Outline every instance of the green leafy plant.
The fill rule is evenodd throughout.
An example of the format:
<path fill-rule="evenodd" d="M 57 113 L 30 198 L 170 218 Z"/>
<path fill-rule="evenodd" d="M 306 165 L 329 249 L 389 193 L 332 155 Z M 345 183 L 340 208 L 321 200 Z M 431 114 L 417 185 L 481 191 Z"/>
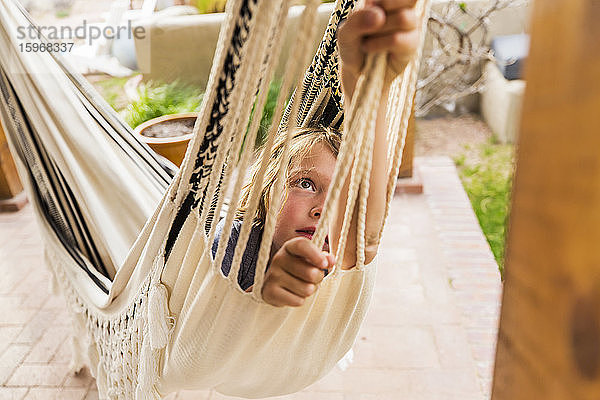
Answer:
<path fill-rule="evenodd" d="M 55 17 L 58 18 L 65 18 L 69 16 L 70 14 L 70 9 L 60 9 L 56 11 L 55 12 Z"/>
<path fill-rule="evenodd" d="M 203 94 L 199 88 L 183 84 L 179 82 L 174 82 L 167 84 L 160 84 L 154 83 L 142 84 L 138 89 L 139 99 L 126 106 L 123 111 L 127 123 L 133 128 L 150 119 L 170 114 L 189 112 L 198 112 L 200 108 Z M 274 80 L 270 84 L 264 109 L 262 114 L 255 144 L 257 146 L 261 145 L 265 139 L 271 124 L 281 85 L 281 80 Z M 117 100 L 122 89 L 124 82 L 115 79 L 105 81 L 99 84 L 102 94 L 112 107 L 118 110 Z"/>
<path fill-rule="evenodd" d="M 117 111 L 120 111 L 126 107 L 128 103 L 124 91 L 124 87 L 129 77 L 113 77 L 94 82 L 96 88 L 111 107 Z"/>
<path fill-rule="evenodd" d="M 192 0 L 191 4 L 197 8 L 200 13 L 213 13 L 224 12 L 226 4 L 226 0 Z"/>
<path fill-rule="evenodd" d="M 224 12 L 227 0 L 191 0 L 191 5 L 195 6 L 199 11 L 201 13 L 213 13 Z M 330 3 L 336 0 L 323 0 L 323 3 Z M 302 1 L 298 1 L 299 4 L 302 4 Z"/>
<path fill-rule="evenodd" d="M 270 83 L 265 104 L 254 143 L 255 148 L 260 147 L 265 142 L 277 103 L 277 99 L 281 88 L 281 80 L 272 80 Z M 245 146 L 248 133 L 254 116 L 256 103 L 255 103 L 251 112 L 251 114 L 240 152 L 241 157 L 241 151 Z"/>
<path fill-rule="evenodd" d="M 176 81 L 176 82 L 165 84 L 158 84 L 154 83 L 142 84 L 138 89 L 139 99 L 128 105 L 125 111 L 125 119 L 129 125 L 133 128 L 148 120 L 164 115 L 189 112 L 198 112 L 200 108 L 203 94 L 201 90 L 197 87 L 186 85 Z"/>
<path fill-rule="evenodd" d="M 269 126 L 271 125 L 274 112 L 277 104 L 277 100 L 281 87 L 281 80 L 273 80 L 270 84 L 266 102 L 263 111 L 260 124 L 259 131 L 258 129 L 255 145 L 260 146 L 265 140 L 268 133 Z"/>
<path fill-rule="evenodd" d="M 455 160 L 463 184 L 479 222 L 497 262 L 502 276 L 504 269 L 504 257 L 506 233 L 508 220 L 510 199 L 514 166 L 514 149 L 512 145 L 504 145 L 495 143 L 493 139 L 479 147 L 479 162 L 467 162 L 465 155 L 459 155 Z"/>

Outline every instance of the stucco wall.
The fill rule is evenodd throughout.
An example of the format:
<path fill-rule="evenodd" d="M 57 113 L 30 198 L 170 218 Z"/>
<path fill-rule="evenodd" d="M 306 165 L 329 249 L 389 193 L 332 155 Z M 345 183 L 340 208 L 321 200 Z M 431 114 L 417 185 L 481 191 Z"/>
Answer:
<path fill-rule="evenodd" d="M 136 39 L 136 51 L 139 69 L 144 74 L 144 80 L 153 80 L 170 82 L 175 79 L 205 86 L 209 75 L 221 24 L 224 18 L 224 14 L 205 14 L 197 15 L 172 16 L 163 18 L 154 18 L 138 21 L 139 25 L 144 27 L 146 34 L 143 39 Z M 291 7 L 289 15 L 289 20 L 285 35 L 284 43 L 276 76 L 281 76 L 283 69 L 282 61 L 286 60 L 296 34 L 302 7 Z M 318 33 L 311 50 L 314 54 L 321 39 L 331 12 L 332 4 L 324 4 L 319 8 L 318 19 Z"/>
<path fill-rule="evenodd" d="M 146 36 L 142 39 L 136 39 L 136 50 L 139 68 L 144 75 L 144 80 L 169 81 L 176 79 L 205 86 L 209 75 L 223 14 L 206 14 L 200 15 L 170 16 L 139 21 L 138 23 L 146 29 Z M 507 9 L 494 13 L 490 21 L 489 37 L 526 32 L 528 27 L 529 7 Z M 288 58 L 288 52 L 295 34 L 300 12 L 303 7 L 293 7 L 290 13 L 290 23 L 286 32 L 285 42 L 276 76 L 280 76 L 282 72 L 282 61 Z M 333 3 L 320 5 L 318 21 L 318 34 L 312 48 L 315 51 L 327 23 Z M 490 2 L 485 0 L 466 0 L 467 6 L 470 10 L 478 11 L 485 7 Z M 478 109 L 478 96 L 471 96 L 462 101 L 462 107 L 472 111 Z M 440 13 L 447 1 L 434 1 L 432 8 Z M 425 52 L 431 51 L 432 36 L 427 35 Z M 481 66 L 475 66 L 477 73 L 481 73 Z"/>

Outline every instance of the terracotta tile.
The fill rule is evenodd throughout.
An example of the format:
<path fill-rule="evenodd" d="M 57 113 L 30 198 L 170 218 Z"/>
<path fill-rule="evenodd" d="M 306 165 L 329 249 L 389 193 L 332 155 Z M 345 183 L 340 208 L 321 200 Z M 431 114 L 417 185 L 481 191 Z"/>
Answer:
<path fill-rule="evenodd" d="M 388 261 L 386 258 L 380 257 L 378 261 L 377 282 L 385 282 L 389 284 L 393 284 L 394 287 L 402 288 L 417 284 L 421 281 L 420 265 L 415 261 L 407 261 L 394 260 Z"/>
<path fill-rule="evenodd" d="M 25 396 L 28 390 L 28 388 L 14 388 L 0 387 L 0 398 L 4 400 L 22 400 Z"/>
<path fill-rule="evenodd" d="M 35 365 L 28 364 L 19 366 L 7 383 L 8 386 L 48 386 L 57 387 L 61 385 L 67 374 L 67 364 L 55 364 Z"/>
<path fill-rule="evenodd" d="M 76 374 L 68 373 L 64 382 L 62 385 L 63 387 L 84 388 L 95 387 L 95 380 L 92 376 L 88 368 L 83 368 L 83 370 Z"/>
<path fill-rule="evenodd" d="M 0 295 L 0 313 L 3 313 L 8 310 L 18 308 L 22 305 L 24 300 L 24 296 L 20 295 Z"/>
<path fill-rule="evenodd" d="M 470 368 L 475 369 L 475 363 L 473 357 L 472 350 L 466 336 L 465 328 L 460 325 L 443 325 L 434 327 L 434 335 L 439 357 L 442 368 Z"/>
<path fill-rule="evenodd" d="M 48 292 L 48 278 L 35 272 L 30 273 L 24 272 L 23 277 L 20 281 L 12 290 L 12 292 L 18 294 L 43 293 L 45 296 Z M 36 256 L 35 264 L 40 263 Z M 25 263 L 29 262 L 26 260 L 20 260 L 20 262 Z"/>
<path fill-rule="evenodd" d="M 51 361 L 62 363 L 69 363 L 72 357 L 71 341 L 68 335 L 58 349 L 54 355 Z"/>
<path fill-rule="evenodd" d="M 12 344 L 4 351 L 0 357 L 0 367 L 6 368 L 7 367 L 11 367 L 15 368 L 22 363 L 22 362 L 31 349 L 31 346 L 27 345 Z"/>
<path fill-rule="evenodd" d="M 0 387 L 5 385 L 6 383 L 10 378 L 13 374 L 17 367 L 17 365 L 13 365 L 11 366 L 0 366 Z"/>
<path fill-rule="evenodd" d="M 4 311 L 0 316 L 0 325 L 3 326 L 12 325 L 19 326 L 23 326 L 29 322 L 38 311 L 34 309 L 16 308 L 12 308 Z"/>
<path fill-rule="evenodd" d="M 211 398 L 211 392 L 209 391 L 179 391 L 173 399 L 178 400 L 207 400 Z"/>
<path fill-rule="evenodd" d="M 0 352 L 4 352 L 7 347 L 12 343 L 22 330 L 22 327 L 14 326 L 9 326 L 1 327 L 0 325 Z"/>
<path fill-rule="evenodd" d="M 19 334 L 14 340 L 15 343 L 20 343 L 33 344 L 38 341 L 47 329 L 52 326 L 57 313 L 56 311 L 39 310 L 33 317 L 23 328 Z"/>
<path fill-rule="evenodd" d="M 51 295 L 47 300 L 44 305 L 43 309 L 49 309 L 66 310 L 67 306 L 65 300 L 63 296 L 57 295 Z"/>
<path fill-rule="evenodd" d="M 25 360 L 26 363 L 46 363 L 52 360 L 58 349 L 66 339 L 66 334 L 62 328 L 49 327 L 40 339 L 33 347 L 31 351 Z"/>
<path fill-rule="evenodd" d="M 211 394 L 210 395 L 209 400 L 236 400 L 240 398 L 238 397 L 227 396 L 214 391 L 209 393 Z M 272 400 L 292 400 L 291 396 L 277 396 L 273 397 L 270 397 L 267 399 Z"/>
<path fill-rule="evenodd" d="M 375 344 L 375 365 L 379 368 L 435 368 L 439 366 L 439 361 L 432 332 L 429 328 L 421 327 L 384 327 L 372 329 L 374 336 L 371 338 Z"/>
<path fill-rule="evenodd" d="M 87 389 L 60 388 L 62 389 L 42 388 L 32 388 L 28 393 L 25 398 L 25 400 L 83 400 L 86 396 Z"/>
<path fill-rule="evenodd" d="M 344 393 L 357 395 L 364 394 L 376 395 L 382 398 L 389 398 L 394 395 L 399 398 L 413 399 L 414 392 L 410 387 L 410 375 L 408 371 L 381 369 L 355 368 L 350 368 L 344 375 Z"/>
<path fill-rule="evenodd" d="M 38 291 L 36 292 L 32 292 L 28 294 L 24 295 L 24 299 L 21 306 L 23 307 L 35 309 L 39 310 L 47 302 L 51 295 L 44 292 Z"/>
<path fill-rule="evenodd" d="M 86 395 L 85 400 L 99 400 L 98 390 L 92 390 L 90 389 Z"/>
<path fill-rule="evenodd" d="M 334 367 L 328 374 L 318 381 L 306 388 L 305 390 L 311 392 L 341 392 L 343 389 L 343 378 L 345 371 L 340 370 L 338 367 Z M 352 365 L 357 362 L 356 357 L 357 344 L 354 347 L 354 363 L 350 364 Z"/>
<path fill-rule="evenodd" d="M 291 395 L 291 399 L 296 400 L 344 400 L 344 392 L 314 392 L 304 391 Z"/>
<path fill-rule="evenodd" d="M 464 369 L 454 368 L 450 370 L 435 370 L 411 371 L 411 383 L 419 392 L 428 393 L 432 399 L 449 398 L 459 399 L 462 398 L 478 398 L 482 399 L 482 394 L 478 379 L 471 369 Z"/>

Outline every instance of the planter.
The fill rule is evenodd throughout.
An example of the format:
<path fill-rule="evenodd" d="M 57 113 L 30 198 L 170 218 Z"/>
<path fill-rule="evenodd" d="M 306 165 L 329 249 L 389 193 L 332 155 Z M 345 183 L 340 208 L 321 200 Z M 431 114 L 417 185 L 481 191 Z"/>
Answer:
<path fill-rule="evenodd" d="M 11 211 L 17 211 L 24 207 L 27 202 L 27 198 L 23 190 L 23 187 L 17 173 L 16 166 L 9 150 L 9 146 L 3 128 L 2 122 L 0 120 L 0 212 Z"/>
<path fill-rule="evenodd" d="M 183 159 L 189 143 L 193 135 L 192 132 L 198 113 L 183 113 L 179 114 L 166 115 L 149 120 L 135 128 L 135 131 L 154 151 L 168 159 L 178 166 L 180 166 Z"/>

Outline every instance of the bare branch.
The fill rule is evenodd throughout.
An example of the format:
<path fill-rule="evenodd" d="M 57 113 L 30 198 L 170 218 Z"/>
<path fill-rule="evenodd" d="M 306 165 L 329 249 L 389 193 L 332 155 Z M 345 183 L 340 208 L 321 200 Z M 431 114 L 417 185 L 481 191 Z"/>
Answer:
<path fill-rule="evenodd" d="M 494 60 L 493 55 L 488 43 L 490 17 L 495 13 L 506 8 L 521 7 L 528 5 L 531 0 L 491 0 L 489 5 L 480 10 L 473 10 L 467 3 L 450 0 L 440 12 L 432 11 L 428 22 L 428 32 L 433 39 L 431 52 L 423 56 L 420 78 L 417 85 L 416 110 L 416 116 L 423 116 L 437 106 L 451 103 L 467 95 L 480 91 L 484 84 L 481 74 L 481 65 L 483 61 Z"/>

